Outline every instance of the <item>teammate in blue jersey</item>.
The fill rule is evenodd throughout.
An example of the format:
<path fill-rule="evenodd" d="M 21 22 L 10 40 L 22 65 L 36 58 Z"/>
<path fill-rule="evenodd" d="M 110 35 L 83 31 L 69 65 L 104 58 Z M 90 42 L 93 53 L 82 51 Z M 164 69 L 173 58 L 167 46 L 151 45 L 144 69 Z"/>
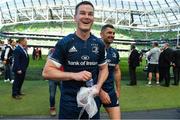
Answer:
<path fill-rule="evenodd" d="M 81 87 L 86 86 L 87 81 L 93 79 L 94 88 L 95 90 L 94 94 L 99 96 L 100 89 L 104 82 L 107 78 L 108 74 L 108 66 L 106 60 L 105 46 L 103 42 L 95 36 L 91 34 L 90 30 L 92 25 L 94 21 L 94 6 L 89 1 L 83 1 L 76 5 L 74 19 L 77 25 L 75 33 L 68 35 L 61 40 L 56 44 L 54 53 L 47 61 L 44 67 L 42 74 L 44 78 L 54 80 L 62 80 L 61 93 L 60 104 L 59 119 L 78 119 L 81 109 L 77 105 L 76 96 Z M 88 115 L 85 111 L 81 117 L 83 119 L 88 119 Z M 94 119 L 99 119 L 100 115 L 98 110 L 98 113 L 92 117 Z M 98 96 L 95 98 L 97 105 L 97 107 L 100 100 Z M 64 71 L 60 71 L 59 69 L 60 65 L 64 67 Z"/>
<path fill-rule="evenodd" d="M 107 80 L 104 83 L 101 90 L 100 91 L 100 95 L 101 101 L 104 107 L 109 115 L 110 119 L 121 119 L 120 109 L 119 104 L 120 88 L 121 72 L 119 64 L 119 55 L 117 50 L 111 47 L 111 43 L 113 42 L 115 35 L 115 29 L 112 25 L 108 24 L 107 24 L 102 27 L 100 35 L 105 44 L 107 53 L 107 58 L 109 73 Z M 114 81 L 116 86 L 115 88 L 114 83 Z"/>

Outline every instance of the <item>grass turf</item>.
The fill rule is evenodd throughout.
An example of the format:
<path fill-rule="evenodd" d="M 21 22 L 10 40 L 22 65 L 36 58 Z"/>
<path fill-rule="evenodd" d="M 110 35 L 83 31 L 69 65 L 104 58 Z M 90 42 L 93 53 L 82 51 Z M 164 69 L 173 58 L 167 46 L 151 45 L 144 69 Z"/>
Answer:
<path fill-rule="evenodd" d="M 146 86 L 147 81 L 146 78 L 146 73 L 142 70 L 145 64 L 144 60 L 139 68 L 138 66 L 137 73 L 138 85 L 136 86 L 129 86 L 125 85 L 129 82 L 128 68 L 127 63 L 127 58 L 122 58 L 120 64 L 122 72 L 121 91 L 121 96 L 120 100 L 121 110 L 124 111 L 128 111 L 147 110 L 156 109 L 175 108 L 180 107 L 180 96 L 179 92 L 180 90 L 180 86 L 171 86 L 167 88 L 168 87 L 157 86 L 153 85 L 152 87 Z M 26 94 L 26 96 L 24 96 L 22 100 L 15 100 L 11 98 L 11 93 L 12 85 L 9 83 L 5 83 L 3 82 L 3 78 L 1 75 L 0 80 L 0 96 L 1 94 L 0 103 L 0 115 L 2 116 L 15 115 L 48 115 L 49 109 L 49 101 L 48 82 L 44 80 L 41 76 L 41 72 L 44 64 L 45 62 L 45 58 L 41 59 L 43 60 L 35 61 L 30 60 L 30 66 L 29 66 L 26 79 L 23 85 L 23 90 Z M 60 93 L 57 89 L 56 103 L 56 107 L 58 110 L 59 104 Z M 104 112 L 104 109 L 101 109 L 102 112 Z"/>

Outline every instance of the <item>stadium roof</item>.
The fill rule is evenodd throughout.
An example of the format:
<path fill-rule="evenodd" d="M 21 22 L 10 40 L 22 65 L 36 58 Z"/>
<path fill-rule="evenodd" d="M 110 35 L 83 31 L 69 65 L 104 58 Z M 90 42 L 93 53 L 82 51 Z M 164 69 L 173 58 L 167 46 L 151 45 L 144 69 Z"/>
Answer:
<path fill-rule="evenodd" d="M 109 23 L 113 24 L 118 27 L 126 29 L 130 29 L 146 31 L 159 31 L 180 30 L 180 0 L 89 0 L 94 4 L 95 8 L 95 24 L 102 24 Z M 0 25 L 8 25 L 20 23 L 42 22 L 53 21 L 61 22 L 68 21 L 73 21 L 73 17 L 75 5 L 83 0 L 2 0 L 0 3 Z"/>

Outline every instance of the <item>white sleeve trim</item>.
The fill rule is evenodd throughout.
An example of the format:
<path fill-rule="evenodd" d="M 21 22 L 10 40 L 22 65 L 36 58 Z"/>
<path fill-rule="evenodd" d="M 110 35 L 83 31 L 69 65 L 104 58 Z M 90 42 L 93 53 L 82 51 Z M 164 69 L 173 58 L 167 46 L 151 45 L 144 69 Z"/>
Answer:
<path fill-rule="evenodd" d="M 51 58 L 48 60 L 51 60 L 54 65 L 58 68 L 62 67 L 60 66 L 62 65 Z"/>
<path fill-rule="evenodd" d="M 107 62 L 106 60 L 104 63 L 98 64 L 98 66 L 102 66 L 108 63 Z"/>

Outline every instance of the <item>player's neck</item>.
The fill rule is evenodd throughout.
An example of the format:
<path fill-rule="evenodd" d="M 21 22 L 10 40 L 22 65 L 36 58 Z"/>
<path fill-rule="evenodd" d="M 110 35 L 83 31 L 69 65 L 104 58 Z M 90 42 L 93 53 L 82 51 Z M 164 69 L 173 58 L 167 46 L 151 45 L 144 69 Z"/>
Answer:
<path fill-rule="evenodd" d="M 106 49 L 110 48 L 110 44 L 105 44 Z"/>
<path fill-rule="evenodd" d="M 87 40 L 90 36 L 90 31 L 86 32 L 80 31 L 78 30 L 75 32 L 77 36 L 83 40 Z"/>

